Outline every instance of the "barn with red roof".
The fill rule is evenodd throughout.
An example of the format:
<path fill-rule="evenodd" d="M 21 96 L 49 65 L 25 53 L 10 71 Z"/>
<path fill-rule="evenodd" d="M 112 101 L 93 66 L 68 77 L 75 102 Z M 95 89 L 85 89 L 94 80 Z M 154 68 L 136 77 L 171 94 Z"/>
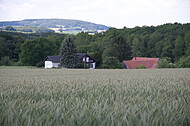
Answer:
<path fill-rule="evenodd" d="M 160 62 L 160 58 L 154 58 L 140 57 L 135 57 L 131 60 L 125 61 L 123 61 L 123 65 L 125 69 L 135 69 L 140 66 L 145 65 L 143 66 L 147 69 L 156 69 L 159 62 Z"/>

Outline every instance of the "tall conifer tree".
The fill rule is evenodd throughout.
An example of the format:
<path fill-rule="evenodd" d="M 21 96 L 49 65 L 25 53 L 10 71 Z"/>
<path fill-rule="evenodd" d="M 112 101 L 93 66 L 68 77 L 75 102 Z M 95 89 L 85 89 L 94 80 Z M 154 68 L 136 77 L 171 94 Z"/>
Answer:
<path fill-rule="evenodd" d="M 78 57 L 76 47 L 72 38 L 71 37 L 67 37 L 64 41 L 61 51 L 60 50 L 61 59 L 60 63 L 61 67 L 68 68 L 75 68 L 77 65 L 78 61 Z"/>

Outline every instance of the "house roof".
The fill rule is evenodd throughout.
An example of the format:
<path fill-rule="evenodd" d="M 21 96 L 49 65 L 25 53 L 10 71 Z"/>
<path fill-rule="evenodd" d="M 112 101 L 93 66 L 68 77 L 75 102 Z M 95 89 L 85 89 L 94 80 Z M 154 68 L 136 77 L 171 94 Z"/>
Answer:
<path fill-rule="evenodd" d="M 52 61 L 54 63 L 59 63 L 61 58 L 61 56 L 47 56 L 45 59 L 45 61 Z"/>
<path fill-rule="evenodd" d="M 89 63 L 96 62 L 96 60 L 88 55 L 89 54 L 83 53 L 76 53 L 78 54 L 78 58 L 79 62 L 82 62 L 83 61 L 83 57 L 89 57 Z"/>
<path fill-rule="evenodd" d="M 43 60 L 46 61 L 52 61 L 54 63 L 60 63 L 61 57 L 62 56 L 48 56 Z M 95 62 L 96 62 L 94 59 L 85 53 L 77 53 L 79 62 L 81 62 L 83 57 L 89 57 L 91 61 L 92 59 L 94 63 Z"/>
<path fill-rule="evenodd" d="M 155 64 L 156 63 L 159 61 L 159 58 L 154 58 L 142 57 L 133 57 L 132 61 L 139 60 L 153 60 Z"/>
<path fill-rule="evenodd" d="M 85 53 L 77 53 L 79 61 L 81 58 L 82 60 L 82 58 L 87 56 L 87 54 Z"/>
<path fill-rule="evenodd" d="M 160 58 L 152 58 L 140 57 L 136 57 L 135 59 L 135 56 L 132 60 L 128 61 L 123 61 L 125 68 L 132 69 L 136 69 L 138 66 L 143 65 L 148 69 L 153 69 L 157 68 L 158 63 L 159 59 Z"/>

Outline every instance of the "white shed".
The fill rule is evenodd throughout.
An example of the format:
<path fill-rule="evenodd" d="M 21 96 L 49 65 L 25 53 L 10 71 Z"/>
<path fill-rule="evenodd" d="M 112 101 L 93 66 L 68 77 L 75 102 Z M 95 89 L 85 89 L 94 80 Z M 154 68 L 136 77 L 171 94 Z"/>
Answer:
<path fill-rule="evenodd" d="M 45 59 L 45 66 L 46 70 L 48 68 L 55 68 L 59 67 L 61 56 L 47 56 Z"/>

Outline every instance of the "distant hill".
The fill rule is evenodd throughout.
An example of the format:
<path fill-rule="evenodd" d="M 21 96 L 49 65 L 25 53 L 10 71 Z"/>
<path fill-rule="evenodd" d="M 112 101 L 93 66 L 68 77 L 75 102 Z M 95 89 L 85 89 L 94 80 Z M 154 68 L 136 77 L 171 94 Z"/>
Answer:
<path fill-rule="evenodd" d="M 108 27 L 107 26 L 93 23 L 79 20 L 62 19 L 24 19 L 26 20 L 16 21 L 8 21 L 0 22 L 0 27 L 4 27 L 8 25 L 10 25 L 14 27 L 17 26 L 34 26 L 41 27 L 52 28 L 53 30 L 57 28 L 64 30 L 80 30 L 78 31 L 83 30 L 106 30 L 110 28 Z"/>

